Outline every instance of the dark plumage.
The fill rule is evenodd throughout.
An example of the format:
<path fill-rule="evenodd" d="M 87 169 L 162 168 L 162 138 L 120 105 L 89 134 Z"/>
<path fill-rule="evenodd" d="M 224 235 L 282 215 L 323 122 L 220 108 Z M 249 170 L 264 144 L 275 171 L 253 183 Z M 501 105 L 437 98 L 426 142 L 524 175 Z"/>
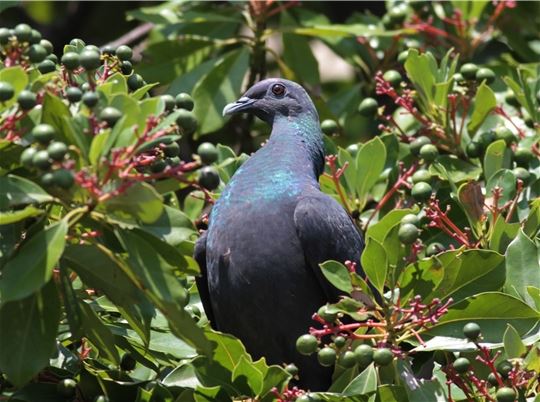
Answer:
<path fill-rule="evenodd" d="M 272 126 L 271 136 L 267 144 L 258 151 L 236 172 L 212 210 L 208 231 L 201 236 L 196 246 L 195 257 L 201 267 L 201 276 L 197 282 L 205 310 L 214 328 L 234 335 L 241 339 L 254 358 L 265 356 L 269 363 L 277 364 L 294 362 L 300 369 L 300 385 L 313 390 L 323 390 L 330 385 L 331 370 L 320 366 L 314 357 L 301 356 L 295 349 L 295 340 L 313 325 L 311 317 L 323 303 L 337 301 L 338 293 L 322 276 L 318 264 L 330 259 L 356 261 L 359 267 L 363 241 L 361 235 L 341 205 L 320 191 L 318 179 L 324 168 L 323 140 L 317 112 L 309 96 L 301 86 L 293 82 L 280 79 L 268 79 L 254 85 L 236 102 L 225 106 L 224 113 L 251 112 Z"/>

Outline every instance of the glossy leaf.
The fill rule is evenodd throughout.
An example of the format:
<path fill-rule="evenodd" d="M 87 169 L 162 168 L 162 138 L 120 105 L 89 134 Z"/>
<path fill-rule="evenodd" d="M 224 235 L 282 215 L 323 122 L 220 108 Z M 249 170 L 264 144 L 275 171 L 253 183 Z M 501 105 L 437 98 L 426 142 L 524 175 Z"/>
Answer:
<path fill-rule="evenodd" d="M 484 161 L 484 175 L 488 181 L 495 173 L 501 169 L 506 169 L 510 168 L 511 160 L 511 150 L 507 146 L 505 140 L 497 140 L 489 145 L 485 152 Z"/>
<path fill-rule="evenodd" d="M 325 277 L 332 285 L 338 289 L 347 293 L 351 293 L 353 289 L 348 269 L 342 264 L 336 261 L 328 261 L 321 264 L 320 265 L 322 272 Z"/>
<path fill-rule="evenodd" d="M 386 252 L 383 246 L 376 240 L 369 237 L 366 246 L 361 257 L 362 267 L 369 280 L 379 292 L 383 293 L 386 278 L 388 262 L 386 256 Z"/>
<path fill-rule="evenodd" d="M 9 175 L 0 177 L 0 210 L 4 211 L 8 209 L 22 205 L 37 203 L 42 203 L 51 201 L 54 198 L 51 196 L 35 183 L 25 178 L 13 175 Z"/>
<path fill-rule="evenodd" d="M 26 297 L 37 291 L 49 281 L 52 275 L 53 269 L 57 263 L 64 249 L 68 226 L 66 221 L 63 220 L 48 227 L 34 235 L 26 242 L 21 246 L 16 255 L 7 262 L 2 271 L 2 276 L 0 276 L 0 302 L 4 302 L 21 299 Z"/>
<path fill-rule="evenodd" d="M 155 190 L 153 187 L 146 183 L 137 183 L 128 188 L 125 192 L 118 196 L 108 199 L 104 204 L 105 208 L 111 211 L 121 217 L 138 219 L 144 223 L 150 224 L 159 219 L 164 209 L 160 195 Z"/>
<path fill-rule="evenodd" d="M 522 356 L 527 350 L 518 333 L 511 325 L 508 325 L 504 333 L 503 338 L 505 353 L 508 358 L 518 358 Z"/>
<path fill-rule="evenodd" d="M 376 391 L 377 387 L 377 374 L 373 363 L 366 368 L 355 378 L 349 383 L 342 393 L 345 396 L 365 395 Z"/>
<path fill-rule="evenodd" d="M 0 370 L 5 373 L 11 382 L 18 386 L 22 386 L 33 377 L 42 369 L 49 364 L 49 360 L 52 356 L 55 348 L 57 331 L 61 313 L 60 302 L 54 283 L 51 281 L 38 291 L 23 299 L 4 303 L 0 307 L 0 362 Z"/>
<path fill-rule="evenodd" d="M 490 112 L 496 107 L 497 103 L 494 92 L 491 89 L 484 81 L 478 88 L 476 95 L 473 102 L 473 112 L 470 119 L 469 123 L 467 125 L 468 131 L 471 133 L 475 133 L 480 127 Z"/>

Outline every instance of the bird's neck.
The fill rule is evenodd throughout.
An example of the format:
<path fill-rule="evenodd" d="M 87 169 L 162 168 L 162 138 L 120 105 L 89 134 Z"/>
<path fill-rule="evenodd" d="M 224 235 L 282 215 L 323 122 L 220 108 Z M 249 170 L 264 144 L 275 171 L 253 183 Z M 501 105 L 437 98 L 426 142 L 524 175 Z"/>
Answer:
<path fill-rule="evenodd" d="M 323 140 L 318 117 L 309 112 L 305 112 L 293 117 L 279 116 L 274 119 L 272 127 L 272 132 L 269 140 L 265 147 L 283 151 L 282 155 L 276 155 L 276 163 L 280 163 L 285 167 L 289 165 L 301 170 L 305 173 L 311 175 L 317 181 L 324 168 L 324 151 Z"/>

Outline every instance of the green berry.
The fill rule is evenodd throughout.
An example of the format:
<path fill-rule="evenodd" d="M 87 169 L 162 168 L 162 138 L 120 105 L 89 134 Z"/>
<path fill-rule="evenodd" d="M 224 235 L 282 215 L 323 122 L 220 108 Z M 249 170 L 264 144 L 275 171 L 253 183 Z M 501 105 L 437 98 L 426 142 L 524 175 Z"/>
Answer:
<path fill-rule="evenodd" d="M 208 142 L 204 142 L 199 145 L 197 149 L 197 153 L 200 157 L 202 162 L 207 165 L 214 163 L 218 160 L 218 152 L 217 147 L 213 144 Z"/>
<path fill-rule="evenodd" d="M 53 142 L 48 146 L 47 151 L 52 160 L 59 161 L 63 160 L 68 150 L 68 148 L 65 143 L 58 141 L 54 141 L 56 142 Z"/>
<path fill-rule="evenodd" d="M 120 60 L 126 61 L 130 61 L 133 55 L 132 49 L 126 45 L 122 45 L 117 48 L 115 53 Z"/>
<path fill-rule="evenodd" d="M 126 371 L 130 371 L 134 369 L 136 365 L 136 361 L 132 355 L 131 353 L 127 352 L 122 356 L 120 366 L 122 370 Z"/>
<path fill-rule="evenodd" d="M 467 145 L 466 150 L 466 155 L 470 158 L 476 158 L 480 156 L 481 156 L 483 149 L 482 144 L 478 142 L 474 141 L 472 141 Z"/>
<path fill-rule="evenodd" d="M 178 143 L 176 142 L 170 142 L 172 143 L 166 145 L 163 149 L 164 153 L 167 157 L 175 157 L 179 155 L 180 153 L 180 147 Z"/>
<path fill-rule="evenodd" d="M 46 187 L 52 187 L 54 184 L 54 176 L 52 172 L 46 172 L 40 177 L 40 181 L 43 186 Z"/>
<path fill-rule="evenodd" d="M 178 113 L 176 120 L 177 125 L 181 128 L 183 133 L 187 135 L 191 135 L 196 131 L 198 124 L 194 114 L 189 111 L 184 109 L 180 109 L 177 113 Z"/>
<path fill-rule="evenodd" d="M 107 45 L 102 48 L 102 52 L 103 54 L 112 55 L 114 54 L 116 49 L 112 46 L 111 45 Z"/>
<path fill-rule="evenodd" d="M 46 170 L 50 168 L 52 163 L 51 162 L 48 152 L 45 150 L 38 150 L 34 155 L 32 159 L 32 164 L 36 167 L 42 170 Z"/>
<path fill-rule="evenodd" d="M 193 110 L 194 104 L 192 97 L 189 94 L 185 93 L 180 93 L 175 97 L 175 101 L 177 108 L 186 110 L 191 111 Z"/>
<path fill-rule="evenodd" d="M 401 82 L 402 81 L 402 77 L 400 73 L 398 71 L 394 70 L 387 70 L 383 75 L 383 79 L 388 82 L 394 87 L 398 86 Z"/>
<path fill-rule="evenodd" d="M 167 164 L 172 167 L 177 166 L 179 165 L 181 161 L 179 157 L 177 156 L 173 156 L 175 157 L 168 157 L 165 159 Z"/>
<path fill-rule="evenodd" d="M 170 111 L 171 111 L 174 109 L 175 105 L 175 101 L 173 96 L 169 94 L 164 94 L 166 95 L 162 95 L 161 98 L 163 101 L 165 105 L 165 110 Z"/>
<path fill-rule="evenodd" d="M 358 112 L 362 115 L 366 117 L 371 117 L 375 115 L 377 113 L 378 105 L 377 101 L 373 98 L 369 97 L 363 99 L 358 108 Z"/>
<path fill-rule="evenodd" d="M 31 39 L 32 35 L 32 29 L 29 25 L 25 24 L 18 24 L 14 29 L 14 34 L 19 42 L 27 42 Z"/>
<path fill-rule="evenodd" d="M 487 68 L 480 68 L 476 73 L 476 77 L 475 77 L 477 81 L 481 82 L 485 80 L 487 84 L 491 84 L 495 79 L 496 78 L 495 74 L 491 69 Z"/>
<path fill-rule="evenodd" d="M 38 63 L 44 60 L 48 54 L 46 49 L 42 46 L 38 44 L 33 44 L 28 50 L 28 55 L 30 62 L 34 63 Z"/>
<path fill-rule="evenodd" d="M 420 231 L 415 225 L 410 223 L 406 223 L 406 224 L 401 225 L 398 231 L 398 237 L 400 241 L 404 244 L 411 244 L 415 242 L 419 236 L 420 235 Z"/>
<path fill-rule="evenodd" d="M 24 150 L 21 154 L 20 159 L 20 163 L 27 168 L 32 168 L 33 166 L 33 158 L 36 152 L 37 152 L 37 148 L 29 147 Z"/>
<path fill-rule="evenodd" d="M 408 224 L 412 224 L 416 226 L 420 223 L 420 220 L 418 216 L 414 214 L 407 214 L 401 219 L 400 223 L 401 225 Z"/>
<path fill-rule="evenodd" d="M 159 173 L 163 171 L 167 166 L 167 163 L 162 159 L 156 159 L 150 166 L 150 170 L 154 173 Z"/>
<path fill-rule="evenodd" d="M 329 306 L 325 305 L 320 307 L 317 314 L 325 321 L 328 323 L 332 323 L 336 320 L 337 316 L 337 313 L 328 311 L 328 307 Z"/>
<path fill-rule="evenodd" d="M 336 336 L 333 341 L 335 346 L 338 348 L 342 348 L 346 343 L 346 338 L 342 336 Z"/>
<path fill-rule="evenodd" d="M 459 358 L 458 358 L 453 362 L 453 366 L 457 373 L 462 374 L 466 373 L 469 369 L 470 365 L 470 361 L 467 358 L 461 357 Z"/>
<path fill-rule="evenodd" d="M 431 175 L 427 169 L 418 169 L 411 177 L 413 183 L 424 182 L 429 182 L 431 179 Z M 431 144 L 428 144 L 424 146 L 427 146 Z"/>
<path fill-rule="evenodd" d="M 516 137 L 512 132 L 511 130 L 504 126 L 500 126 L 495 129 L 494 132 L 496 140 L 501 140 L 501 139 L 505 141 L 507 145 L 509 145 L 516 141 Z"/>
<path fill-rule="evenodd" d="M 220 182 L 220 178 L 218 173 L 213 167 L 206 166 L 201 169 L 199 178 L 198 183 L 203 187 L 211 191 L 218 187 Z"/>
<path fill-rule="evenodd" d="M 90 71 L 97 69 L 101 64 L 100 55 L 98 51 L 92 50 L 84 50 L 79 56 L 81 66 Z"/>
<path fill-rule="evenodd" d="M 120 65 L 122 74 L 126 75 L 130 75 L 132 73 L 133 69 L 132 63 L 129 61 L 122 61 Z"/>
<path fill-rule="evenodd" d="M 357 362 L 355 353 L 352 351 L 348 350 L 343 353 L 339 361 L 339 364 L 347 368 L 350 368 L 355 366 Z"/>
<path fill-rule="evenodd" d="M 432 193 L 432 188 L 430 184 L 425 182 L 419 182 L 415 184 L 411 190 L 411 194 L 414 199 L 419 202 L 428 200 L 431 197 Z"/>
<path fill-rule="evenodd" d="M 37 99 L 36 94 L 28 90 L 24 90 L 19 93 L 19 94 L 17 98 L 17 103 L 18 101 L 19 107 L 23 110 L 29 110 L 36 106 L 37 102 Z"/>
<path fill-rule="evenodd" d="M 0 45 L 4 45 L 8 43 L 10 38 L 12 35 L 9 29 L 4 27 L 3 27 L 1 28 L 0 29 Z"/>
<path fill-rule="evenodd" d="M 374 351 L 373 356 L 373 360 L 377 365 L 382 366 L 386 366 L 390 364 L 392 362 L 393 358 L 393 354 L 391 350 L 387 348 L 379 348 Z"/>
<path fill-rule="evenodd" d="M 520 106 L 520 104 L 513 91 L 512 90 L 508 90 L 505 95 L 505 99 L 506 103 L 514 107 L 515 108 L 519 108 Z"/>
<path fill-rule="evenodd" d="M 47 55 L 51 54 L 53 51 L 53 45 L 50 41 L 45 39 L 41 39 L 39 43 L 43 48 L 45 48 Z"/>
<path fill-rule="evenodd" d="M 84 47 L 83 51 L 89 51 L 98 52 L 96 53 L 101 54 L 101 52 L 99 48 L 97 46 L 93 45 L 88 45 Z"/>
<path fill-rule="evenodd" d="M 14 95 L 14 91 L 15 93 L 13 86 L 9 83 L 4 81 L 0 81 L 0 102 L 4 102 L 10 100 Z"/>
<path fill-rule="evenodd" d="M 359 148 L 358 144 L 350 144 L 346 149 L 351 155 L 351 156 L 355 157 L 357 154 L 359 150 Z"/>
<path fill-rule="evenodd" d="M 478 138 L 478 142 L 482 145 L 483 149 L 486 149 L 490 144 L 496 140 L 496 137 L 494 132 L 490 130 L 490 131 L 483 132 L 479 134 Z"/>
<path fill-rule="evenodd" d="M 426 144 L 421 147 L 419 152 L 420 156 L 424 161 L 428 162 L 432 162 L 436 159 L 439 154 L 438 150 L 436 146 L 431 144 Z"/>
<path fill-rule="evenodd" d="M 402 23 L 405 19 L 407 14 L 407 8 L 400 5 L 391 8 L 388 13 L 390 20 L 393 24 L 398 25 Z"/>
<path fill-rule="evenodd" d="M 99 100 L 99 99 L 98 95 L 94 92 L 92 92 L 88 91 L 90 92 L 85 92 L 82 96 L 82 101 L 88 108 L 92 108 L 96 106 Z"/>
<path fill-rule="evenodd" d="M 285 371 L 287 371 L 290 375 L 295 376 L 297 375 L 299 371 L 297 366 L 293 364 L 290 364 L 285 367 Z"/>
<path fill-rule="evenodd" d="M 524 167 L 524 166 L 528 166 L 529 163 L 533 160 L 534 156 L 530 148 L 519 147 L 518 146 L 514 152 L 514 156 L 513 158 L 517 165 Z"/>
<path fill-rule="evenodd" d="M 52 140 L 53 140 L 55 135 L 55 131 L 54 127 L 48 124 L 39 124 L 32 129 L 31 133 L 34 139 L 38 142 L 44 145 L 48 144 Z"/>
<path fill-rule="evenodd" d="M 29 40 L 29 43 L 32 44 L 39 44 L 42 38 L 42 36 L 40 32 L 34 29 L 32 29 L 31 36 Z"/>
<path fill-rule="evenodd" d="M 497 402 L 513 402 L 517 399 L 517 394 L 513 388 L 507 387 L 502 387 L 497 390 L 496 394 L 496 398 Z"/>
<path fill-rule="evenodd" d="M 76 87 L 68 87 L 66 91 L 66 97 L 70 103 L 75 103 L 80 101 L 82 97 L 83 94 L 80 88 Z"/>
<path fill-rule="evenodd" d="M 321 126 L 323 133 L 327 135 L 331 135 L 337 132 L 338 130 L 338 126 L 335 120 L 329 119 L 325 119 L 327 120 L 322 121 Z"/>
<path fill-rule="evenodd" d="M 128 77 L 127 82 L 128 86 L 130 90 L 134 91 L 144 86 L 144 81 L 142 77 L 138 74 L 132 74 Z"/>
<path fill-rule="evenodd" d="M 69 170 L 65 169 L 59 169 L 53 172 L 53 181 L 54 185 L 64 189 L 69 189 L 74 183 L 74 177 L 73 173 Z"/>
<path fill-rule="evenodd" d="M 79 67 L 80 63 L 80 59 L 78 54 L 74 52 L 67 52 L 61 57 L 61 61 L 64 66 L 69 70 L 74 70 Z"/>
<path fill-rule="evenodd" d="M 306 334 L 299 337 L 296 342 L 296 348 L 300 354 L 305 355 L 310 355 L 316 351 L 318 344 L 317 338 L 314 335 Z"/>
<path fill-rule="evenodd" d="M 54 54 L 49 54 L 46 58 L 46 60 L 49 60 L 55 63 L 56 64 L 58 64 L 58 57 Z"/>
<path fill-rule="evenodd" d="M 56 65 L 53 61 L 46 59 L 39 63 L 37 67 L 41 74 L 46 74 L 52 72 L 56 70 Z"/>
<path fill-rule="evenodd" d="M 488 383 L 492 385 L 493 386 L 497 386 L 498 384 L 497 378 L 495 374 L 494 373 L 490 373 L 487 378 Z"/>
<path fill-rule="evenodd" d="M 526 169 L 522 167 L 517 167 L 512 170 L 512 172 L 516 178 L 522 180 L 524 185 L 526 186 L 529 184 L 531 176 L 530 172 Z"/>
<path fill-rule="evenodd" d="M 94 400 L 94 402 L 110 402 L 109 398 L 106 396 L 104 395 L 101 395 L 97 396 Z"/>
<path fill-rule="evenodd" d="M 472 341 L 477 340 L 481 332 L 481 328 L 480 327 L 477 323 L 473 322 L 468 322 L 463 328 L 463 333 L 467 339 L 471 340 Z"/>
<path fill-rule="evenodd" d="M 336 352 L 333 348 L 327 347 L 323 347 L 317 354 L 317 358 L 319 363 L 323 366 L 328 367 L 334 365 L 334 364 L 336 360 Z"/>
<path fill-rule="evenodd" d="M 101 111 L 100 115 L 100 119 L 108 124 L 109 127 L 113 127 L 117 122 L 123 115 L 122 112 L 117 109 L 113 107 L 106 107 Z"/>
<path fill-rule="evenodd" d="M 440 243 L 436 242 L 429 244 L 426 249 L 426 256 L 429 257 L 433 256 L 440 253 L 440 252 L 445 251 L 445 247 Z"/>
<path fill-rule="evenodd" d="M 460 73 L 455 73 L 453 76 L 454 81 L 459 85 L 463 84 L 465 80 L 462 74 Z"/>
<path fill-rule="evenodd" d="M 496 368 L 499 373 L 503 378 L 507 378 L 509 373 L 511 372 L 513 367 L 511 363 L 505 359 L 498 364 Z"/>
<path fill-rule="evenodd" d="M 427 144 L 431 144 L 431 140 L 428 137 L 424 136 L 420 136 L 412 141 L 410 144 L 410 149 L 412 154 L 418 156 L 419 156 L 420 152 L 420 150 L 423 146 Z"/>
<path fill-rule="evenodd" d="M 62 380 L 57 384 L 57 390 L 58 394 L 64 397 L 69 398 L 74 396 L 76 392 L 77 385 L 76 381 L 72 379 L 67 378 Z"/>
<path fill-rule="evenodd" d="M 409 50 L 405 50 L 401 52 L 400 52 L 398 56 L 397 61 L 402 64 L 404 64 L 408 58 Z"/>
<path fill-rule="evenodd" d="M 71 40 L 69 44 L 72 46 L 79 48 L 84 48 L 86 44 L 85 43 L 82 39 L 78 38 L 75 38 Z"/>
<path fill-rule="evenodd" d="M 370 345 L 366 344 L 360 344 L 354 351 L 357 363 L 361 366 L 359 367 L 365 367 L 369 365 L 373 361 L 374 351 L 372 347 Z"/>
<path fill-rule="evenodd" d="M 460 69 L 460 73 L 465 79 L 470 80 L 474 80 L 479 69 L 477 65 L 472 63 L 465 63 Z"/>

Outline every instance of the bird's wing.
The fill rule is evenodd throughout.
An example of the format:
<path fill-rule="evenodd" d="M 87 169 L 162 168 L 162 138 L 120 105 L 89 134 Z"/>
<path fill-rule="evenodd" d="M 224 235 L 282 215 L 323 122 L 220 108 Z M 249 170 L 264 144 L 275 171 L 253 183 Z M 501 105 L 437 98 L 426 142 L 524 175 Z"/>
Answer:
<path fill-rule="evenodd" d="M 207 231 L 200 236 L 195 245 L 194 254 L 194 258 L 197 262 L 200 268 L 200 276 L 196 276 L 196 282 L 202 304 L 207 317 L 214 329 L 215 321 L 211 303 L 208 283 L 206 257 L 206 247 Z"/>
<path fill-rule="evenodd" d="M 313 270 L 330 301 L 335 303 L 341 293 L 325 279 L 319 267 L 320 263 L 329 260 L 335 260 L 342 263 L 349 260 L 357 263 L 357 272 L 361 273 L 360 258 L 364 246 L 363 237 L 351 218 L 340 204 L 330 197 L 324 194 L 302 197 L 295 208 L 294 219 L 297 232 L 303 248 L 306 261 Z"/>

